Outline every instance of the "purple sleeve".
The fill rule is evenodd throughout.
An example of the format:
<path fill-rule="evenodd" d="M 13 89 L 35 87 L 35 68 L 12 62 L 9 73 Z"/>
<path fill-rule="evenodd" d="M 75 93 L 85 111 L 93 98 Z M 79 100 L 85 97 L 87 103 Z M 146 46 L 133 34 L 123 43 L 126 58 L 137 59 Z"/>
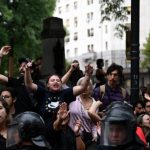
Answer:
<path fill-rule="evenodd" d="M 100 88 L 98 87 L 94 89 L 93 92 L 93 97 L 96 101 L 101 99 L 100 96 Z"/>
<path fill-rule="evenodd" d="M 131 103 L 130 98 L 130 96 L 128 92 L 126 90 L 126 95 L 125 100 L 129 103 Z"/>

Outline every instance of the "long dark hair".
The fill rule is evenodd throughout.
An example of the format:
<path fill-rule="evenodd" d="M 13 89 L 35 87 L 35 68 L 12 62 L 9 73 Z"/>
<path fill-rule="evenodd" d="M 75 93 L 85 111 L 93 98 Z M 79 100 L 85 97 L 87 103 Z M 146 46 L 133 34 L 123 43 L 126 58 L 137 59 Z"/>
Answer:
<path fill-rule="evenodd" d="M 9 106 L 5 100 L 5 98 L 1 96 L 0 97 L 0 101 L 5 109 L 7 114 L 9 114 Z"/>
<path fill-rule="evenodd" d="M 11 119 L 12 119 L 12 116 L 9 114 L 10 110 L 9 106 L 5 100 L 5 98 L 1 96 L 0 97 L 0 101 L 2 105 L 5 109 L 7 116 L 6 125 L 8 125 L 9 124 Z"/>

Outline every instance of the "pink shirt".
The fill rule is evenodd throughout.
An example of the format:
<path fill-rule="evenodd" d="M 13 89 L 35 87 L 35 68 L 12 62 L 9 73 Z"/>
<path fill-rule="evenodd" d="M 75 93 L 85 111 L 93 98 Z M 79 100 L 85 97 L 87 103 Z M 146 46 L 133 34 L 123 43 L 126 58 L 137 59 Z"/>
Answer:
<path fill-rule="evenodd" d="M 80 132 L 81 136 L 82 135 L 82 131 L 85 130 L 87 132 L 91 133 L 93 137 L 97 137 L 97 129 L 96 125 L 92 122 L 87 112 L 87 111 L 82 104 L 80 96 L 77 96 L 75 101 L 71 102 L 69 106 L 70 113 L 70 117 L 69 126 L 73 129 L 74 129 L 74 125 L 76 121 L 77 120 L 81 120 L 82 126 Z M 92 99 L 94 103 L 94 101 L 96 100 Z"/>

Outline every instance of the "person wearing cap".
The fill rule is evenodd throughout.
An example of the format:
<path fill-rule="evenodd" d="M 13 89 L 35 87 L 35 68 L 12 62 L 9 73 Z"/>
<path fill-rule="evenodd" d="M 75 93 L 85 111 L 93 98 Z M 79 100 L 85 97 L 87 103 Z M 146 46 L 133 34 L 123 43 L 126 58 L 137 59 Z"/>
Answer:
<path fill-rule="evenodd" d="M 44 121 L 40 115 L 36 113 L 28 111 L 26 112 L 24 112 L 18 115 L 12 120 L 8 126 L 8 131 L 6 143 L 6 146 L 8 150 L 50 150 L 51 148 L 51 147 L 45 138 L 45 125 Z"/>

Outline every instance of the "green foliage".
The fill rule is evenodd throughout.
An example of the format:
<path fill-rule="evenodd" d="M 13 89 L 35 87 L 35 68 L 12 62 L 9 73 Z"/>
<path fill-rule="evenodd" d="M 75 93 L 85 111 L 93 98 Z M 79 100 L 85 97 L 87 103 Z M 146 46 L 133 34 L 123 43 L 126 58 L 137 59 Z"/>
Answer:
<path fill-rule="evenodd" d="M 0 46 L 8 44 L 8 43 L 12 38 L 14 42 L 14 59 L 15 63 L 14 68 L 16 68 L 16 66 L 18 58 L 23 57 L 35 58 L 40 55 L 41 55 L 42 51 L 41 40 L 41 34 L 43 22 L 43 19 L 47 18 L 51 16 L 52 16 L 55 6 L 55 0 L 19 0 L 19 3 L 15 6 L 17 7 L 11 7 L 11 9 L 8 8 L 6 4 L 6 0 L 4 0 L 0 2 L 0 11 L 4 14 L 3 19 L 0 24 Z M 9 21 L 9 24 L 4 26 L 3 23 L 6 19 L 8 23 Z M 3 65 L 0 69 L 4 71 L 4 70 Z M 5 63 L 9 63 L 7 62 L 3 62 L 3 64 Z"/>
<path fill-rule="evenodd" d="M 122 7 L 122 5 L 124 2 L 124 0 L 100 0 L 100 2 L 101 8 L 100 6 L 101 12 L 101 23 L 103 23 L 105 21 L 110 21 L 112 20 L 120 22 L 116 25 L 116 27 L 115 28 L 117 32 L 114 34 L 117 36 L 121 38 L 122 38 L 123 34 L 124 31 L 127 30 L 126 24 L 125 26 L 123 23 L 124 21 L 128 19 L 127 15 L 128 11 L 128 8 L 126 7 Z"/>
<path fill-rule="evenodd" d="M 142 61 L 142 66 L 145 68 L 150 67 L 150 32 L 149 35 L 146 41 L 146 43 L 144 43 L 144 48 L 143 53 L 145 57 L 143 63 Z"/>
<path fill-rule="evenodd" d="M 127 8 L 125 7 L 121 7 L 124 2 L 124 0 L 102 0 L 100 1 L 101 3 L 101 9 L 102 21 L 106 20 L 110 20 L 109 21 L 113 19 L 116 21 L 117 20 L 121 20 L 119 21 L 125 20 L 127 19 L 126 12 L 127 12 Z"/>

